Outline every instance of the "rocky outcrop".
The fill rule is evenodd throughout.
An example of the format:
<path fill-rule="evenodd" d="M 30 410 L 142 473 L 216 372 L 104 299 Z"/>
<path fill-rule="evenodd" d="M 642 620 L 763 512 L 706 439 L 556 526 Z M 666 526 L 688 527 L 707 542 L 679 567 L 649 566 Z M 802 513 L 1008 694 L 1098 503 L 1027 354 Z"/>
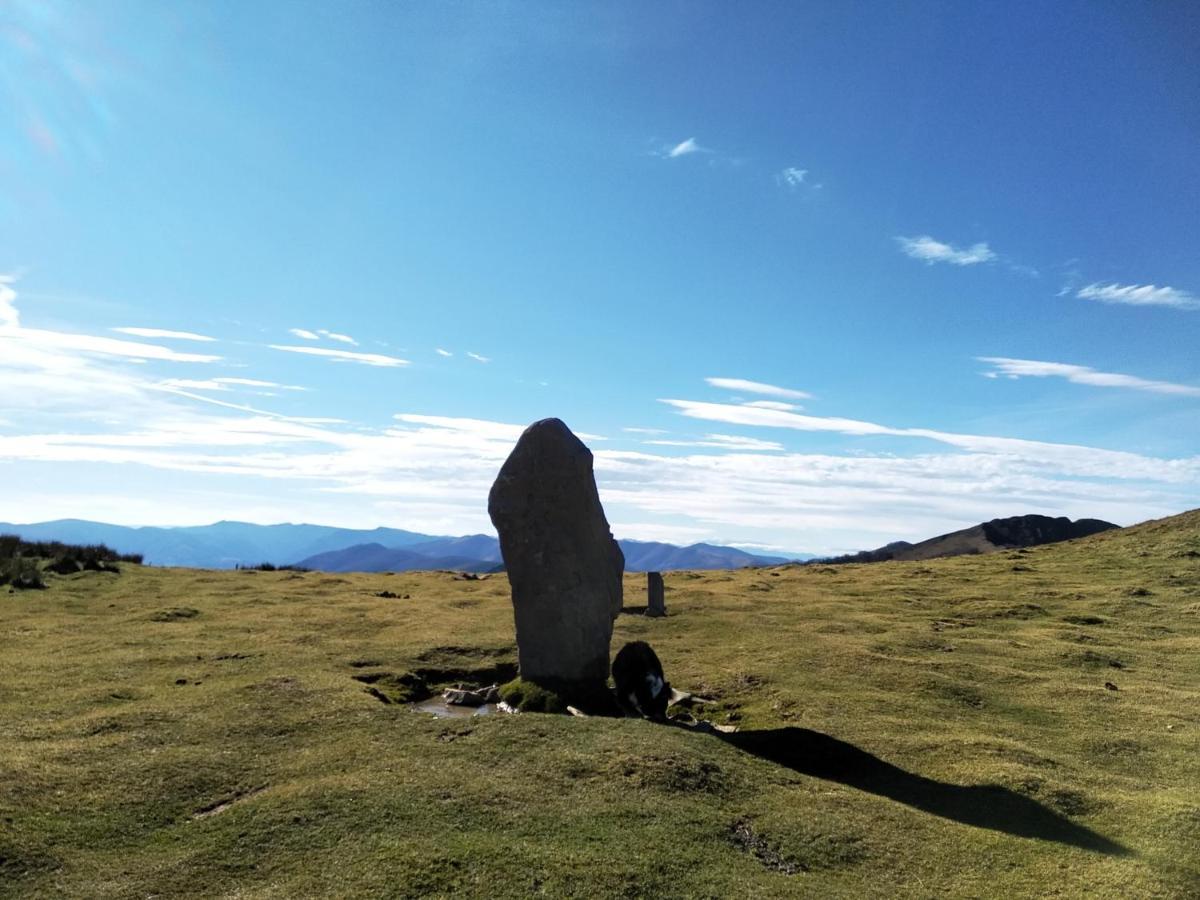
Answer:
<path fill-rule="evenodd" d="M 1032 514 L 996 519 L 968 528 L 935 537 L 915 544 L 899 541 L 874 550 L 823 560 L 826 563 L 859 563 L 889 561 L 909 561 L 994 552 L 998 550 L 1024 548 L 1086 537 L 1120 526 L 1097 519 L 1081 519 L 1073 522 L 1068 518 Z"/>
<path fill-rule="evenodd" d="M 1119 527 L 1111 523 L 1095 519 L 1081 519 L 1074 522 L 1066 517 L 1050 517 L 1039 515 L 1025 515 L 991 520 L 981 526 L 986 539 L 998 548 L 1020 548 L 1081 538 Z"/>

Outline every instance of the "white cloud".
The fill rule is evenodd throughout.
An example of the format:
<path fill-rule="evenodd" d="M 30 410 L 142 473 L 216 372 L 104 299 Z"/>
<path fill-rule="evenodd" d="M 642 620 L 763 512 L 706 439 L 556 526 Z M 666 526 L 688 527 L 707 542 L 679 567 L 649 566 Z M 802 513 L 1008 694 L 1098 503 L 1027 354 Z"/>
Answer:
<path fill-rule="evenodd" d="M 528 426 L 503 423 L 471 418 L 438 416 L 411 414 L 397 414 L 392 417 L 402 423 L 429 426 L 460 434 L 469 434 L 489 440 L 516 441 Z"/>
<path fill-rule="evenodd" d="M 4 341 L 0 359 L 7 353 L 10 362 L 19 363 L 18 355 L 28 363 L 38 356 L 42 368 L 53 369 L 56 364 L 63 370 L 74 367 L 73 353 L 118 357 L 131 361 L 155 360 L 176 362 L 207 363 L 219 361 L 221 356 L 178 352 L 158 345 L 90 335 L 28 328 L 21 326 L 16 303 L 18 294 L 13 286 L 16 276 L 0 276 L 0 341 Z"/>
<path fill-rule="evenodd" d="M 983 242 L 977 243 L 966 249 L 959 249 L 950 244 L 938 241 L 927 235 L 914 238 L 902 237 L 895 238 L 906 255 L 930 264 L 937 262 L 945 262 L 960 266 L 965 266 L 993 261 L 997 255 Z"/>
<path fill-rule="evenodd" d="M 453 353 L 444 349 L 439 347 L 440 348 L 435 348 L 435 352 L 439 355 L 443 357 L 452 357 Z"/>
<path fill-rule="evenodd" d="M 213 379 L 213 381 L 224 384 L 277 389 L 295 391 L 308 391 L 309 389 L 302 386 L 283 384 L 275 382 L 255 379 L 232 377 L 221 377 Z"/>
<path fill-rule="evenodd" d="M 19 317 L 15 304 L 18 294 L 12 286 L 17 280 L 17 276 L 9 274 L 0 275 L 0 328 L 9 328 L 14 329 L 19 326 Z"/>
<path fill-rule="evenodd" d="M 271 344 L 269 348 L 281 351 L 326 357 L 336 362 L 353 362 L 376 367 L 400 367 L 409 365 L 410 361 L 386 355 L 336 350 L 327 348 L 279 345 Z"/>
<path fill-rule="evenodd" d="M 157 387 L 170 389 L 224 391 L 229 391 L 231 388 L 215 379 L 200 380 L 196 379 L 173 378 L 164 380 L 158 383 Z"/>
<path fill-rule="evenodd" d="M 350 336 L 344 334 L 332 332 L 321 328 L 317 333 L 331 340 L 355 346 L 358 346 L 358 342 Z"/>
<path fill-rule="evenodd" d="M 121 357 L 130 360 L 155 360 L 176 362 L 207 363 L 219 361 L 221 356 L 178 352 L 162 346 L 89 335 L 21 328 L 12 333 L 0 332 L 0 340 L 17 340 L 41 348 L 74 351 L 90 354 Z"/>
<path fill-rule="evenodd" d="M 662 429 L 638 427 L 625 427 L 620 430 L 625 432 L 634 434 L 657 435 L 667 434 L 668 432 Z"/>
<path fill-rule="evenodd" d="M 679 143 L 667 151 L 666 156 L 669 158 L 677 158 L 686 155 L 699 152 L 707 152 L 706 149 L 698 145 L 694 137 L 691 137 Z"/>
<path fill-rule="evenodd" d="M 983 374 L 993 377 L 1004 375 L 1012 378 L 1027 377 L 1061 377 L 1073 383 L 1101 387 L 1118 387 L 1163 394 L 1196 397 L 1200 397 L 1200 387 L 1161 381 L 1149 380 L 1125 374 L 1100 372 L 1089 367 L 1062 363 L 991 357 L 979 357 L 980 361 L 988 363 L 995 367 L 993 371 Z"/>
<path fill-rule="evenodd" d="M 203 380 L 176 378 L 166 379 L 157 383 L 154 387 L 161 388 L 174 388 L 188 390 L 229 391 L 236 387 L 270 388 L 279 390 L 304 391 L 309 389 L 300 386 L 280 384 L 275 382 L 253 379 L 230 377 L 217 377 Z"/>
<path fill-rule="evenodd" d="M 808 170 L 794 167 L 787 167 L 780 172 L 779 177 L 781 182 L 788 187 L 794 189 L 798 188 L 803 185 L 808 174 Z"/>
<path fill-rule="evenodd" d="M 172 339 L 201 342 L 214 342 L 215 338 L 190 332 L 186 332 L 152 328 L 126 327 L 111 328 L 112 331 L 140 337 Z"/>
<path fill-rule="evenodd" d="M 658 439 L 642 442 L 647 445 L 664 446 L 695 447 L 705 447 L 725 449 L 736 451 L 780 451 L 784 449 L 782 445 L 776 442 L 747 437 L 718 434 L 707 434 L 704 439 L 691 441 Z"/>
<path fill-rule="evenodd" d="M 704 380 L 712 386 L 729 390 L 780 397 L 799 399 L 808 399 L 812 396 L 805 392 L 754 381 L 731 378 L 709 377 Z"/>
<path fill-rule="evenodd" d="M 466 355 L 472 359 L 477 361 L 481 363 L 487 363 L 491 362 L 491 358 L 472 352 L 467 351 Z"/>
<path fill-rule="evenodd" d="M 711 528 L 705 526 L 667 525 L 660 523 L 623 521 L 620 526 L 618 534 L 621 539 L 645 542 L 673 543 L 681 546 L 685 546 L 700 542 L 712 536 Z"/>
<path fill-rule="evenodd" d="M 289 333 L 296 337 L 307 340 L 316 341 L 320 339 L 318 334 L 305 329 L 293 328 L 288 330 Z"/>
<path fill-rule="evenodd" d="M 1000 516 L 1030 513 L 1106 518 L 1124 524 L 1180 510 L 1195 498 L 1200 480 L 1200 459 L 1155 462 L 1177 462 L 1187 477 L 1182 484 L 1163 484 L 1154 479 L 1113 484 L 1102 475 L 1082 479 L 992 453 L 946 453 L 907 457 L 887 455 L 846 456 L 814 454 L 699 453 L 679 459 L 648 454 L 601 451 L 596 454 L 596 470 L 602 496 L 616 535 L 624 534 L 623 522 L 670 521 L 692 529 L 698 524 L 709 528 L 705 536 L 688 531 L 688 538 L 727 543 L 763 543 L 816 553 L 841 552 L 878 546 L 896 539 L 919 540 Z"/>
<path fill-rule="evenodd" d="M 897 428 L 865 421 L 844 418 L 811 416 L 798 413 L 677 399 L 665 399 L 660 401 L 679 410 L 682 415 L 703 420 L 750 426 L 785 428 L 801 431 L 838 433 L 853 436 L 882 436 L 924 439 L 952 446 L 969 452 L 1000 456 L 1036 468 L 1050 468 L 1071 476 L 1111 478 L 1148 478 L 1167 482 L 1186 481 L 1200 475 L 1200 457 L 1184 460 L 1165 461 L 1128 452 L 996 436 L 962 434 L 922 428 Z"/>
<path fill-rule="evenodd" d="M 1127 285 L 1094 283 L 1082 288 L 1077 292 L 1076 297 L 1112 304 L 1133 305 L 1138 306 L 1157 305 L 1186 310 L 1200 310 L 1200 299 L 1185 291 L 1168 286 L 1158 287 L 1154 285 Z"/>
<path fill-rule="evenodd" d="M 790 411 L 802 408 L 797 405 L 780 401 L 762 400 L 748 401 L 742 405 L 754 408 L 760 408 L 786 411 Z"/>

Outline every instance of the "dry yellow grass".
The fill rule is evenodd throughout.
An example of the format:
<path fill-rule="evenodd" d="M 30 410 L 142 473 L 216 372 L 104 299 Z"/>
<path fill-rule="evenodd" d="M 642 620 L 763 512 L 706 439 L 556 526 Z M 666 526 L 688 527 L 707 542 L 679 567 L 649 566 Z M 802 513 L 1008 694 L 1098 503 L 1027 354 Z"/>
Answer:
<path fill-rule="evenodd" d="M 708 715 L 742 729 L 727 739 L 633 721 L 529 715 L 440 720 L 374 698 L 359 676 L 503 675 L 515 658 L 506 580 L 466 581 L 444 573 L 336 575 L 139 568 L 52 578 L 48 591 L 0 594 L 0 892 L 7 896 L 145 897 L 150 896 L 729 896 L 1200 897 L 1200 512 L 1176 518 L 1034 551 L 914 563 L 667 574 L 667 619 L 620 616 L 613 645 L 638 637 L 653 643 L 673 683 L 718 698 Z M 643 603 L 643 576 L 626 577 L 627 605 Z"/>

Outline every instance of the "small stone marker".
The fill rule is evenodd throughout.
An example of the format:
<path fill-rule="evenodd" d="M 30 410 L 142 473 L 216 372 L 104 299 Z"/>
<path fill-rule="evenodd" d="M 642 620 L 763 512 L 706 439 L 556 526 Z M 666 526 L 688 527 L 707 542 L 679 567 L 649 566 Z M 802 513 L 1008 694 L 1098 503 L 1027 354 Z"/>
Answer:
<path fill-rule="evenodd" d="M 500 472 L 489 494 L 488 512 L 497 530 L 512 593 L 521 679 L 563 683 L 586 690 L 604 690 L 609 672 L 609 654 L 613 622 L 621 610 L 624 556 L 612 536 L 595 485 L 592 454 L 561 420 L 551 418 L 536 422 L 524 431 Z"/>
<path fill-rule="evenodd" d="M 661 572 L 647 572 L 647 607 L 645 615 L 652 617 L 661 617 L 666 615 L 665 600 L 665 587 Z"/>

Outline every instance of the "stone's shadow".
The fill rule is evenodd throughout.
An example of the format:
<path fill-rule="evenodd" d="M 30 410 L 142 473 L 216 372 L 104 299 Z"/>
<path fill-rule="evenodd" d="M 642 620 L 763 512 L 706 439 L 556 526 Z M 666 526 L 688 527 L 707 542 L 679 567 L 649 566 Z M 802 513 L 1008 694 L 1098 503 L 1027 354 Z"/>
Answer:
<path fill-rule="evenodd" d="M 1046 840 L 1116 856 L 1132 855 L 1129 849 L 1073 821 L 1030 798 L 998 785 L 960 786 L 930 779 L 904 770 L 846 742 L 809 729 L 786 727 L 776 729 L 716 734 L 722 740 L 747 753 L 804 774 L 850 786 L 956 822 L 1003 832 L 1015 836 Z"/>
<path fill-rule="evenodd" d="M 627 605 L 621 608 L 620 614 L 634 615 L 644 616 L 648 609 L 648 605 L 635 605 L 631 606 Z"/>

